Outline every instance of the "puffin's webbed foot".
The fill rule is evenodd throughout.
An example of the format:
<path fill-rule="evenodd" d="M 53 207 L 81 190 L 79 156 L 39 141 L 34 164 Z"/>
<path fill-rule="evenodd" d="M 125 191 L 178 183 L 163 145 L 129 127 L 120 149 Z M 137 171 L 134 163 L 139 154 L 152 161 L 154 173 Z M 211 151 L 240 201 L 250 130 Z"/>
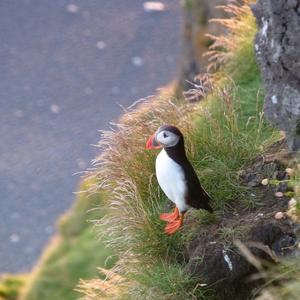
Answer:
<path fill-rule="evenodd" d="M 160 220 L 162 220 L 168 222 L 172 222 L 176 220 L 179 216 L 179 211 L 177 207 L 176 206 L 173 213 L 165 213 L 160 215 Z"/>
<path fill-rule="evenodd" d="M 164 232 L 165 230 L 165 233 L 169 235 L 173 234 L 182 226 L 183 222 L 183 218 L 184 214 L 180 214 L 178 218 L 178 219 L 175 220 L 167 224 L 167 227 L 166 225 Z"/>

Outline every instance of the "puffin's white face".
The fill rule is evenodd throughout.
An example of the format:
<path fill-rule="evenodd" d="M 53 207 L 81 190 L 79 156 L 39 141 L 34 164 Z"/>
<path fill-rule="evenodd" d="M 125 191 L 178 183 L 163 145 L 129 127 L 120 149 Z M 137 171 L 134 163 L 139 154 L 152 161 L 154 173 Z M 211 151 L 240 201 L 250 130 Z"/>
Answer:
<path fill-rule="evenodd" d="M 159 131 L 156 135 L 156 141 L 164 147 L 171 147 L 175 146 L 178 142 L 180 138 L 179 136 L 174 133 L 167 130 L 161 130 L 163 131 Z"/>

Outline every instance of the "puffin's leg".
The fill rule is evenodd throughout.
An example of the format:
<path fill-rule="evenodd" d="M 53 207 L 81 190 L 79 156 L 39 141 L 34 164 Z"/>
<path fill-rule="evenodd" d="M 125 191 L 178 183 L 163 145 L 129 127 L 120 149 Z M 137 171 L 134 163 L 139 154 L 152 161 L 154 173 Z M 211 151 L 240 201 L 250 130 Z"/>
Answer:
<path fill-rule="evenodd" d="M 183 222 L 183 220 L 185 212 L 181 213 L 179 213 L 179 217 L 175 221 L 168 223 L 166 227 L 165 228 L 165 233 L 169 235 L 173 234 L 174 233 L 182 226 Z"/>
<path fill-rule="evenodd" d="M 177 207 L 176 206 L 173 213 L 165 213 L 160 215 L 160 219 L 167 222 L 172 222 L 176 220 L 179 216 L 179 211 Z"/>

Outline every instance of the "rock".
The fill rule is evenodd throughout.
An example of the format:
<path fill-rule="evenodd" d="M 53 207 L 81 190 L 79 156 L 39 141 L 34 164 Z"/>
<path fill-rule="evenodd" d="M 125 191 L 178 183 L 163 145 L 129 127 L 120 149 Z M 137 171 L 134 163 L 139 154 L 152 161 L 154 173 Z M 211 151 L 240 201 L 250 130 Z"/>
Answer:
<path fill-rule="evenodd" d="M 275 171 L 272 175 L 272 179 L 277 179 L 278 173 L 278 171 Z"/>
<path fill-rule="evenodd" d="M 276 179 L 279 180 L 283 180 L 287 179 L 287 175 L 286 171 L 278 171 L 277 174 Z"/>
<path fill-rule="evenodd" d="M 274 217 L 275 219 L 279 220 L 284 218 L 284 213 L 282 212 L 277 212 Z"/>
<path fill-rule="evenodd" d="M 203 245 L 203 238 L 199 238 L 199 244 L 189 254 L 188 261 L 185 270 L 192 276 L 201 278 L 201 281 L 211 286 L 216 291 L 217 299 L 228 300 L 242 300 L 249 299 L 252 293 L 262 282 L 255 280 L 249 280 L 251 274 L 257 273 L 254 267 L 241 253 L 235 246 L 225 247 L 222 243 L 212 244 L 208 243 Z M 252 253 L 255 256 L 269 262 L 274 262 L 273 256 L 262 248 L 269 249 L 281 255 L 285 255 L 287 246 L 290 251 L 294 251 L 296 242 L 295 236 L 291 233 L 283 231 L 280 227 L 272 223 L 266 224 L 261 223 L 253 226 L 249 231 L 246 239 L 243 243 Z"/>
<path fill-rule="evenodd" d="M 295 236 L 285 235 L 279 239 L 275 241 L 272 245 L 272 250 L 279 256 L 283 256 L 291 254 L 295 251 L 297 243 Z"/>
<path fill-rule="evenodd" d="M 237 173 L 238 177 L 240 178 L 244 178 L 247 174 L 248 173 L 244 170 L 239 170 Z"/>
<path fill-rule="evenodd" d="M 288 183 L 286 182 L 280 182 L 277 187 L 276 191 L 279 192 L 283 193 L 288 191 L 289 190 Z M 281 197 L 284 195 L 282 194 L 283 195 L 279 197 Z"/>
<path fill-rule="evenodd" d="M 280 198 L 284 196 L 285 195 L 281 192 L 276 192 L 275 195 L 276 197 Z"/>
<path fill-rule="evenodd" d="M 249 175 L 248 173 L 245 179 L 245 182 L 246 180 L 248 186 L 253 187 L 261 186 L 260 185 L 262 181 L 263 177 L 261 174 L 254 173 L 250 173 Z"/>
<path fill-rule="evenodd" d="M 270 177 L 275 173 L 276 173 L 278 169 L 278 165 L 274 162 L 264 164 L 264 161 L 263 163 L 262 161 L 263 165 L 261 167 L 261 171 L 265 176 L 266 177 Z"/>
<path fill-rule="evenodd" d="M 290 0 L 258 0 L 256 4 L 252 6 L 252 9 L 260 29 L 256 36 L 255 45 L 256 54 L 260 67 L 265 86 L 266 93 L 264 107 L 264 113 L 271 123 L 281 130 L 285 132 L 288 146 L 291 152 L 300 149 L 300 40 L 299 36 L 300 28 L 300 20 L 298 8 L 300 1 Z"/>

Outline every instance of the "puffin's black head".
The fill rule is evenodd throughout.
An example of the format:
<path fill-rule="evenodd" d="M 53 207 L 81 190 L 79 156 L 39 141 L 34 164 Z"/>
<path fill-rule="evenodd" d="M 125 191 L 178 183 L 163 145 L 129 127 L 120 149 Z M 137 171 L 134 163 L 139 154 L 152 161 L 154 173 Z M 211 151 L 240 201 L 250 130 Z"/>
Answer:
<path fill-rule="evenodd" d="M 184 143 L 183 142 L 183 136 L 182 134 L 177 127 L 170 125 L 162 125 L 148 140 L 146 144 L 146 148 L 149 149 L 157 149 L 162 147 L 164 148 L 168 148 L 176 146 L 180 142 Z"/>

